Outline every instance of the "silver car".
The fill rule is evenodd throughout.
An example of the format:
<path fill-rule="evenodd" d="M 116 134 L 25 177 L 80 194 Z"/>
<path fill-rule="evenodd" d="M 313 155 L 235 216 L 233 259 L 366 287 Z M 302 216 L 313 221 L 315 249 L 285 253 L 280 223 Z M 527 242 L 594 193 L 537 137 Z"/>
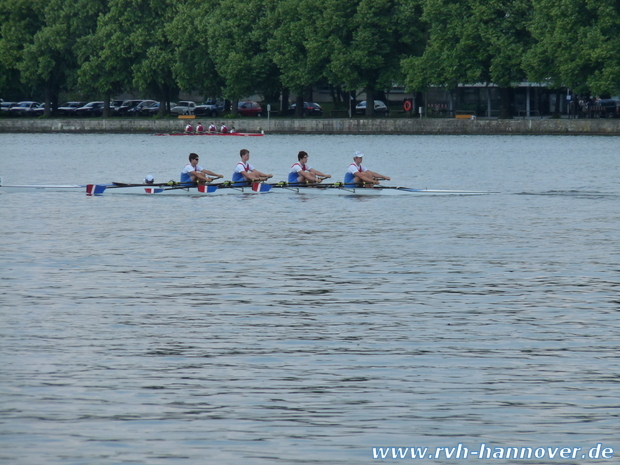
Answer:
<path fill-rule="evenodd" d="M 40 108 L 40 103 L 32 101 L 23 101 L 9 108 L 9 115 L 14 116 L 20 116 L 35 115 L 35 109 Z"/>
<path fill-rule="evenodd" d="M 374 110 L 375 114 L 380 114 L 387 115 L 388 109 L 384 102 L 378 100 L 374 100 Z M 355 111 L 357 115 L 365 115 L 367 102 L 363 101 L 356 106 Z"/>
<path fill-rule="evenodd" d="M 171 108 L 170 113 L 174 115 L 192 115 L 196 106 L 195 102 L 191 101 L 180 101 L 177 105 Z"/>

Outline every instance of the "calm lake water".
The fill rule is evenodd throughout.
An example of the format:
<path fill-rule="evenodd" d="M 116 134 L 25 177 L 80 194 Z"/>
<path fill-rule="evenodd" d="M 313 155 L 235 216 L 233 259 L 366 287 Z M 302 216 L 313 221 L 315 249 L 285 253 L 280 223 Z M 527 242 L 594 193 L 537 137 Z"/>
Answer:
<path fill-rule="evenodd" d="M 308 197 L 282 194 L 207 197 L 87 196 L 80 193 L 29 193 L 0 195 L 0 462 L 15 464 L 375 464 L 372 447 L 469 447 L 580 447 L 586 452 L 599 444 L 620 454 L 619 422 L 620 410 L 620 141 L 617 137 L 377 136 L 158 137 L 149 135 L 0 135 L 0 175 L 4 184 L 139 182 L 149 173 L 159 181 L 177 180 L 190 152 L 199 153 L 201 165 L 230 177 L 242 148 L 249 148 L 253 165 L 283 181 L 299 150 L 310 152 L 310 165 L 341 180 L 355 150 L 363 150 L 367 167 L 393 177 L 390 186 L 495 191 L 487 196 Z M 543 459 L 521 463 L 601 463 L 578 455 L 575 460 Z M 418 463 L 456 463 L 441 456 Z"/>

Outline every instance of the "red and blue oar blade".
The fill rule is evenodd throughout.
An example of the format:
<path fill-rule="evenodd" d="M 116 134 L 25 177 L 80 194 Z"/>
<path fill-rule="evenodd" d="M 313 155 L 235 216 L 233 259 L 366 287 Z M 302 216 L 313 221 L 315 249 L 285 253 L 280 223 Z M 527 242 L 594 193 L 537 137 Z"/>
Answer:
<path fill-rule="evenodd" d="M 158 194 L 164 192 L 165 189 L 164 188 L 154 187 L 148 187 L 146 188 L 145 189 L 145 193 L 150 194 Z"/>
<path fill-rule="evenodd" d="M 272 185 L 260 182 L 253 182 L 252 185 L 252 191 L 257 192 L 268 192 L 272 189 Z"/>
<path fill-rule="evenodd" d="M 214 185 L 198 185 L 197 188 L 198 191 L 202 193 L 213 193 L 218 190 L 218 186 Z"/>
<path fill-rule="evenodd" d="M 89 183 L 86 187 L 86 194 L 89 196 L 98 195 L 102 195 L 105 191 L 107 187 L 106 185 L 90 184 Z"/>

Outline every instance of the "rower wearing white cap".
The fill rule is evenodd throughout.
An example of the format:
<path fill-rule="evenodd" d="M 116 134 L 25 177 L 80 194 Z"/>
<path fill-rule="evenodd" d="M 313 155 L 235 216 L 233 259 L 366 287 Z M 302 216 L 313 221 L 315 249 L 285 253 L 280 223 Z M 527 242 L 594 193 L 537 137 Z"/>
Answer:
<path fill-rule="evenodd" d="M 152 184 L 154 183 L 154 179 L 153 175 L 150 174 L 145 177 L 143 182 L 146 184 Z"/>
<path fill-rule="evenodd" d="M 366 184 L 370 187 L 379 183 L 378 179 L 390 180 L 390 177 L 374 172 L 369 170 L 361 164 L 363 159 L 364 154 L 357 150 L 353 155 L 354 162 L 350 164 L 345 176 L 344 181 L 347 184 Z"/>

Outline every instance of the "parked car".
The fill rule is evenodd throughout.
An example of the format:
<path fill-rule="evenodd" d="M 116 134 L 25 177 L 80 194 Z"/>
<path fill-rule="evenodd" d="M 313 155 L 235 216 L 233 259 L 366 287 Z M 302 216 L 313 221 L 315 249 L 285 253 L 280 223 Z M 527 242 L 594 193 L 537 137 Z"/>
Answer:
<path fill-rule="evenodd" d="M 196 106 L 195 102 L 191 101 L 180 101 L 178 104 L 171 108 L 170 113 L 173 115 L 189 115 L 193 114 Z"/>
<path fill-rule="evenodd" d="M 309 115 L 314 115 L 323 116 L 323 110 L 321 106 L 317 103 L 311 102 L 304 102 L 303 114 L 304 116 Z M 296 108 L 296 102 L 295 104 L 290 105 L 289 109 L 295 112 Z"/>
<path fill-rule="evenodd" d="M 596 106 L 599 106 L 603 108 L 603 112 L 601 114 L 602 117 L 612 118 L 613 117 L 620 116 L 620 105 L 618 101 L 611 99 L 602 99 L 596 102 Z"/>
<path fill-rule="evenodd" d="M 82 107 L 75 110 L 75 116 L 100 116 L 103 114 L 103 110 L 104 102 L 102 101 L 94 101 L 88 103 Z"/>
<path fill-rule="evenodd" d="M 194 112 L 195 116 L 209 116 L 216 117 L 224 111 L 224 101 L 208 100 L 202 104 L 195 107 Z"/>
<path fill-rule="evenodd" d="M 4 115 L 8 115 L 9 111 L 9 109 L 13 106 L 17 105 L 17 103 L 15 102 L 5 102 L 3 101 L 0 105 L 0 110 Z"/>
<path fill-rule="evenodd" d="M 40 103 L 32 101 L 22 101 L 13 106 L 9 108 L 9 115 L 14 116 L 21 116 L 34 115 L 34 110 L 40 106 Z"/>
<path fill-rule="evenodd" d="M 46 104 L 45 103 L 41 103 L 38 107 L 33 109 L 31 113 L 34 117 L 35 116 L 39 117 L 44 115 L 45 111 Z"/>
<path fill-rule="evenodd" d="M 139 103 L 133 107 L 128 110 L 127 110 L 126 114 L 129 116 L 138 116 L 142 114 L 142 109 L 150 105 L 157 103 L 159 103 L 153 100 L 144 100 Z"/>
<path fill-rule="evenodd" d="M 243 116 L 262 116 L 263 111 L 261 106 L 257 102 L 249 101 L 244 102 L 238 102 L 238 113 Z"/>
<path fill-rule="evenodd" d="M 125 100 L 123 103 L 116 112 L 117 115 L 122 116 L 127 116 L 131 110 L 144 101 L 142 100 Z"/>
<path fill-rule="evenodd" d="M 85 105 L 87 103 L 85 102 L 69 101 L 71 102 L 66 102 L 59 106 L 57 110 L 59 116 L 74 116 L 77 109 Z"/>
<path fill-rule="evenodd" d="M 374 108 L 375 114 L 380 114 L 387 115 L 388 109 L 384 102 L 378 100 L 374 100 Z M 356 106 L 355 111 L 357 115 L 365 115 L 366 109 L 366 101 L 362 101 Z"/>
<path fill-rule="evenodd" d="M 119 111 L 125 100 L 115 99 L 110 102 L 110 111 L 113 116 L 117 116 L 119 115 Z"/>
<path fill-rule="evenodd" d="M 160 106 L 160 102 L 154 101 L 149 101 L 151 102 L 143 105 L 140 105 L 140 115 L 145 116 L 152 116 L 156 115 L 159 111 Z"/>

